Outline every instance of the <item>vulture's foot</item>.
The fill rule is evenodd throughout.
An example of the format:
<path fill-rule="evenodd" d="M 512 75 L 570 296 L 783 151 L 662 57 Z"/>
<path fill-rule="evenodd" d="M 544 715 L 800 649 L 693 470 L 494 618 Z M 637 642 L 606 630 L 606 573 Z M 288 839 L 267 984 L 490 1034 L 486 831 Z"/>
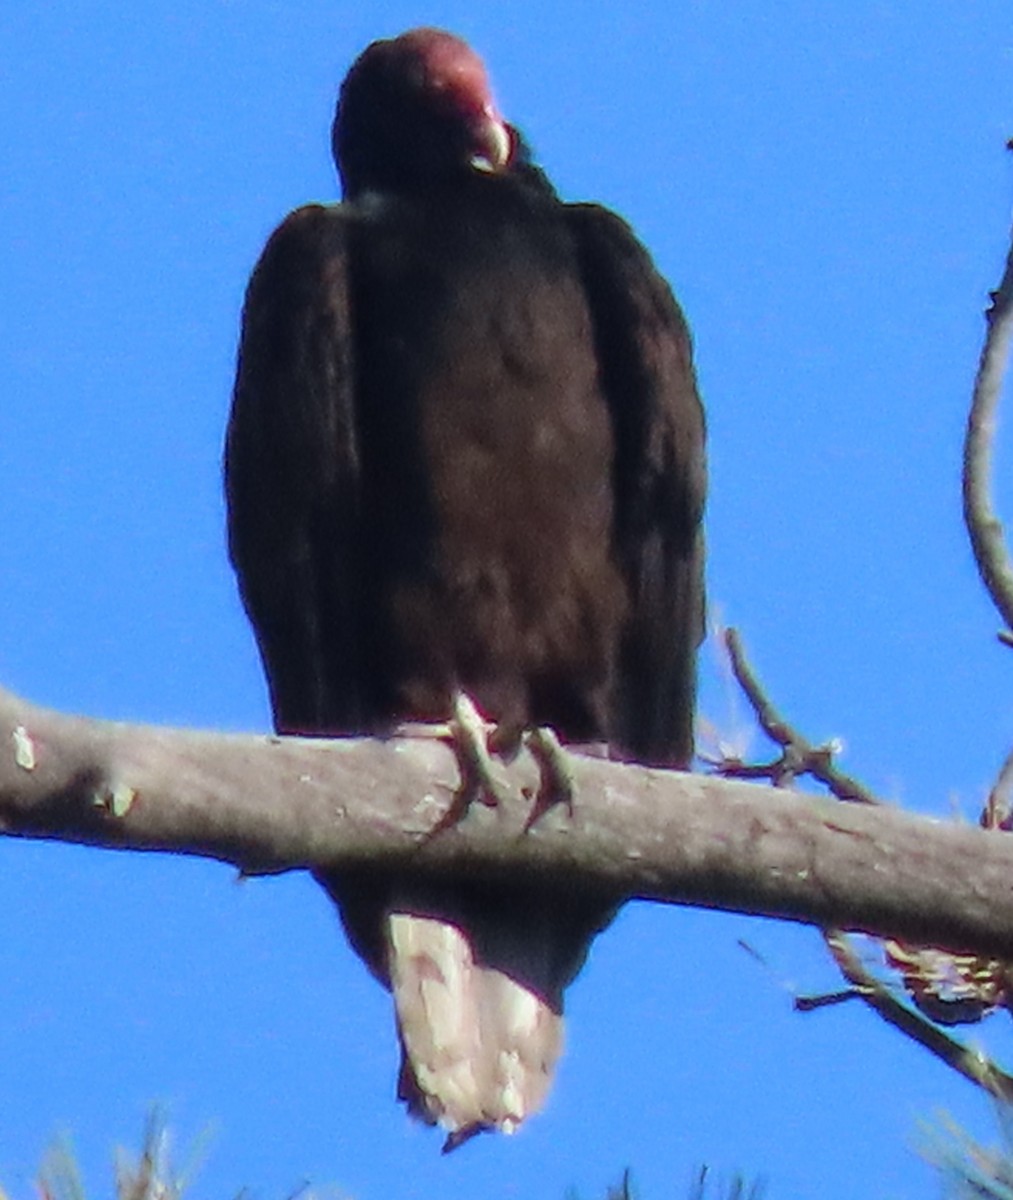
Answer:
<path fill-rule="evenodd" d="M 566 805 L 569 815 L 573 817 L 575 786 L 571 758 L 563 748 L 553 729 L 547 726 L 540 726 L 525 731 L 524 742 L 537 764 L 540 772 L 540 782 L 532 810 L 525 825 L 525 829 L 530 829 L 540 817 L 552 807 L 561 803 Z"/>

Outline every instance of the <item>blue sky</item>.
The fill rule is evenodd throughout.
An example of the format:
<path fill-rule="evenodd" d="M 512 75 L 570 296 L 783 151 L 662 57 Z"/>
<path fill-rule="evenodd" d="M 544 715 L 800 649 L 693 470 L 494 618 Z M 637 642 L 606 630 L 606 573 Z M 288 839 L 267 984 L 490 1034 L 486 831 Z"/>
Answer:
<path fill-rule="evenodd" d="M 1002 145 L 1013 129 L 1013 22 L 1002 0 L 611 3 L 503 4 L 248 0 L 150 0 L 138 7 L 68 0 L 59 6 L 9 5 L 0 13 L 2 144 L 0 312 L 0 580 L 0 681 L 36 701 L 97 716 L 239 730 L 267 729 L 266 692 L 223 549 L 219 462 L 243 288 L 265 237 L 292 206 L 337 195 L 327 142 L 335 87 L 369 40 L 427 22 L 463 33 L 487 59 L 504 112 L 524 129 L 565 197 L 605 201 L 632 221 L 674 286 L 692 323 L 710 426 L 709 591 L 715 613 L 740 627 L 772 695 L 810 737 L 843 737 L 846 766 L 899 804 L 971 817 L 1013 738 L 1011 668 L 971 562 L 959 514 L 959 450 L 988 288 L 998 280 L 1009 222 L 1013 165 Z M 442 1160 L 436 1136 L 409 1125 L 393 1101 L 395 1054 L 388 1000 L 348 949 L 321 893 L 299 875 L 240 884 L 219 864 L 14 842 L 0 844 L 0 1180 L 19 1198 L 53 1133 L 71 1131 L 95 1196 L 107 1186 L 110 1146 L 137 1140 L 148 1103 L 164 1101 L 183 1141 L 211 1123 L 216 1132 L 194 1195 L 284 1197 L 307 1178 L 363 1200 L 443 1196 L 560 1197 L 571 1184 L 591 1198 L 630 1164 L 644 1200 L 681 1195 L 697 1163 L 766 1176 L 774 1198 L 925 1197 L 936 1185 L 913 1151 L 919 1122 L 944 1108 L 986 1140 L 994 1135 L 985 1100 L 856 1004 L 803 1017 L 735 942 L 744 937 L 805 990 L 836 986 L 815 932 L 732 916 L 640 905 L 627 907 L 570 993 L 569 1047 L 548 1111 L 513 1140 L 485 1138 Z M 742 717 L 708 658 L 701 709 L 728 736 Z M 978 1033 L 1000 1054 L 1011 1042 L 999 1016 Z M 1013 511 L 1013 487 L 999 479 L 1000 506 Z"/>

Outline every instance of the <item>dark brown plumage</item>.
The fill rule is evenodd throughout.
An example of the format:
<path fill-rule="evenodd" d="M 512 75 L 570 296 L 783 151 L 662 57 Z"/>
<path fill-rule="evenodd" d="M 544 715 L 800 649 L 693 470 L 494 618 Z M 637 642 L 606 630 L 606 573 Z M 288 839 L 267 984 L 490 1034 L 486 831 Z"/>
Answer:
<path fill-rule="evenodd" d="M 333 140 L 345 201 L 297 209 L 272 236 L 249 283 L 226 455 L 230 551 L 264 662 L 278 730 L 306 734 L 382 734 L 403 720 L 445 720 L 457 688 L 515 736 L 528 725 L 550 724 L 565 742 L 607 741 L 615 757 L 683 767 L 691 760 L 696 650 L 703 628 L 701 519 L 705 487 L 704 432 L 686 326 L 670 291 L 624 221 L 598 206 L 562 203 L 494 105 L 481 61 L 463 42 L 441 31 L 422 29 L 370 46 L 354 64 L 341 90 Z M 559 882 L 551 896 L 478 884 L 437 887 L 366 872 L 319 877 L 338 903 L 355 948 L 394 993 L 404 1054 L 400 1092 L 415 1116 L 445 1125 L 453 1145 L 481 1128 L 511 1129 L 542 1103 L 561 1044 L 562 993 L 607 911 Z"/>

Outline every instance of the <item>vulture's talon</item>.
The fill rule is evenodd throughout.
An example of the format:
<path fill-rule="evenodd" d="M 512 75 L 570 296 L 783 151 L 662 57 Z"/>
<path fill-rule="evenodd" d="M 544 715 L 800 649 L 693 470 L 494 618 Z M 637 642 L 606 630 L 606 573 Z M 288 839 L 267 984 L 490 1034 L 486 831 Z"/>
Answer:
<path fill-rule="evenodd" d="M 575 783 L 570 755 L 565 751 L 553 729 L 547 726 L 540 726 L 525 731 L 524 742 L 539 767 L 540 781 L 531 812 L 525 824 L 525 830 L 530 829 L 551 807 L 564 803 L 571 818 L 574 812 Z"/>
<path fill-rule="evenodd" d="M 447 734 L 458 762 L 460 781 L 449 808 L 430 833 L 431 837 L 455 825 L 465 818 L 473 803 L 478 801 L 490 808 L 506 803 L 509 793 L 508 788 L 498 777 L 489 747 L 488 726 L 471 699 L 466 693 L 459 691 L 454 694 L 452 716 L 447 728 Z"/>

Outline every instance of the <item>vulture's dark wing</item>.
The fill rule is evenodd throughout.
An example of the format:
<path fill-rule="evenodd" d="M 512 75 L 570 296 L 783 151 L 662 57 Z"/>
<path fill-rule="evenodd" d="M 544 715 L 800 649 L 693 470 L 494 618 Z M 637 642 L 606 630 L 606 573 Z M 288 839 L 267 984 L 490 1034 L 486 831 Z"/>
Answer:
<path fill-rule="evenodd" d="M 292 733 L 335 732 L 358 729 L 356 559 L 359 552 L 357 525 L 358 462 L 354 418 L 354 367 L 348 291 L 348 215 L 341 207 L 306 206 L 292 213 L 271 237 L 255 269 L 246 295 L 236 382 L 226 444 L 225 464 L 230 553 L 265 665 L 277 729 Z"/>
<path fill-rule="evenodd" d="M 567 205 L 567 214 L 579 247 L 582 269 L 593 320 L 603 386 L 613 421 L 615 455 L 613 471 L 615 551 L 629 586 L 630 606 L 621 645 L 609 733 L 613 753 L 649 764 L 687 766 L 692 757 L 696 651 L 704 633 L 703 537 L 701 523 L 706 490 L 705 427 L 692 364 L 690 334 L 675 297 L 626 223 L 616 215 L 593 204 Z"/>

